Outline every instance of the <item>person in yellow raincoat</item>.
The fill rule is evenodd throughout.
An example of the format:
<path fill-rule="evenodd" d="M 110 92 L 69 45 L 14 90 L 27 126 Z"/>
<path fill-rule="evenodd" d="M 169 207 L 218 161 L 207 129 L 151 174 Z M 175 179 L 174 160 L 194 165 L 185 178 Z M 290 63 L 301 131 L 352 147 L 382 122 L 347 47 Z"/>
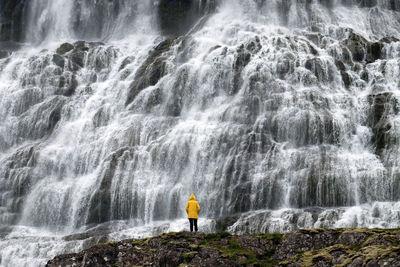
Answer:
<path fill-rule="evenodd" d="M 198 215 L 200 211 L 200 207 L 194 195 L 195 194 L 191 194 L 190 198 L 186 205 L 186 212 L 187 212 L 190 225 L 190 230 L 192 233 L 193 229 L 193 224 L 195 229 L 196 233 L 198 230 L 197 222 L 198 218 Z"/>

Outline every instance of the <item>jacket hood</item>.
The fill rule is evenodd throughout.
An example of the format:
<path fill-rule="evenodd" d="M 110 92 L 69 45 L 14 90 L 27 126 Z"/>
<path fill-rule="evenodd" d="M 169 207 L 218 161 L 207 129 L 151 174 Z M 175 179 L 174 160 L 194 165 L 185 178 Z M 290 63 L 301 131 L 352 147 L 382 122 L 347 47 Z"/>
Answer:
<path fill-rule="evenodd" d="M 190 200 L 194 200 L 195 202 L 196 199 L 193 193 L 192 195 L 191 193 Z"/>

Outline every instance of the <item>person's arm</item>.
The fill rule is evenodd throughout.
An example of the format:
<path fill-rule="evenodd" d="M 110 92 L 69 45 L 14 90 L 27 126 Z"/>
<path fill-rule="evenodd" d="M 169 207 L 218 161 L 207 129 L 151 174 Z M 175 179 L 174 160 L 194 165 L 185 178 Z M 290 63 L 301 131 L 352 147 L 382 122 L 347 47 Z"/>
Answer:
<path fill-rule="evenodd" d="M 200 211 L 200 206 L 197 202 L 197 213 L 201 212 Z"/>
<path fill-rule="evenodd" d="M 189 201 L 186 205 L 186 208 L 185 208 L 187 215 L 189 212 Z"/>

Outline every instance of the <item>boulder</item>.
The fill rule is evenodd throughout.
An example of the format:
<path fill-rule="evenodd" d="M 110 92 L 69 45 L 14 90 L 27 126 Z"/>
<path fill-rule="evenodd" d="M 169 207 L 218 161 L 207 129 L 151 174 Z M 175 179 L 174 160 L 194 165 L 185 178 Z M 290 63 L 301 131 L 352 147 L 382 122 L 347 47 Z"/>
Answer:
<path fill-rule="evenodd" d="M 63 43 L 60 47 L 56 49 L 56 53 L 60 55 L 63 55 L 70 51 L 74 49 L 74 46 L 72 44 L 68 43 Z"/>

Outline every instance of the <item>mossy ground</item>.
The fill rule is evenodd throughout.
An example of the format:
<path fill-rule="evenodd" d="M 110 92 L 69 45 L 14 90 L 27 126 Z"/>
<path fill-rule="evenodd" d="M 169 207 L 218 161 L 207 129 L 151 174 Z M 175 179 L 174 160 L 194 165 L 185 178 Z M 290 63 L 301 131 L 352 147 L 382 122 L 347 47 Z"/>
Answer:
<path fill-rule="evenodd" d="M 356 228 L 354 229 L 335 229 L 340 235 L 348 233 L 352 234 L 357 233 L 363 233 L 368 235 L 365 241 L 358 245 L 352 245 L 336 244 L 317 250 L 305 251 L 307 252 L 301 251 L 295 256 L 288 260 L 280 262 L 279 265 L 285 266 L 294 263 L 298 263 L 302 266 L 314 266 L 319 262 L 324 261 L 327 265 L 336 266 L 349 266 L 356 258 L 361 257 L 363 266 L 367 264 L 370 260 L 388 257 L 395 257 L 400 254 L 400 244 L 398 240 L 398 236 L 400 233 L 400 229 L 378 229 Z M 299 230 L 299 232 L 306 233 L 315 233 L 327 231 L 323 229 L 306 229 L 304 230 Z M 370 244 L 378 238 L 389 242 L 385 245 L 376 245 Z M 342 262 L 335 258 L 334 252 L 339 252 L 339 254 L 344 255 Z"/>
<path fill-rule="evenodd" d="M 154 237 L 137 240 L 126 240 L 118 242 L 110 242 L 98 245 L 75 255 L 61 255 L 57 263 L 57 256 L 51 266 L 59 266 L 59 264 L 70 264 L 83 260 L 84 256 L 89 253 L 86 258 L 94 263 L 103 260 L 107 255 L 108 261 L 106 266 L 144 266 L 169 264 L 168 266 L 284 266 L 292 265 L 297 266 L 362 266 L 368 264 L 374 266 L 400 264 L 400 229 L 309 229 L 286 234 L 277 233 L 239 236 L 224 232 L 211 233 L 207 234 L 201 233 L 177 232 L 164 234 Z"/>

